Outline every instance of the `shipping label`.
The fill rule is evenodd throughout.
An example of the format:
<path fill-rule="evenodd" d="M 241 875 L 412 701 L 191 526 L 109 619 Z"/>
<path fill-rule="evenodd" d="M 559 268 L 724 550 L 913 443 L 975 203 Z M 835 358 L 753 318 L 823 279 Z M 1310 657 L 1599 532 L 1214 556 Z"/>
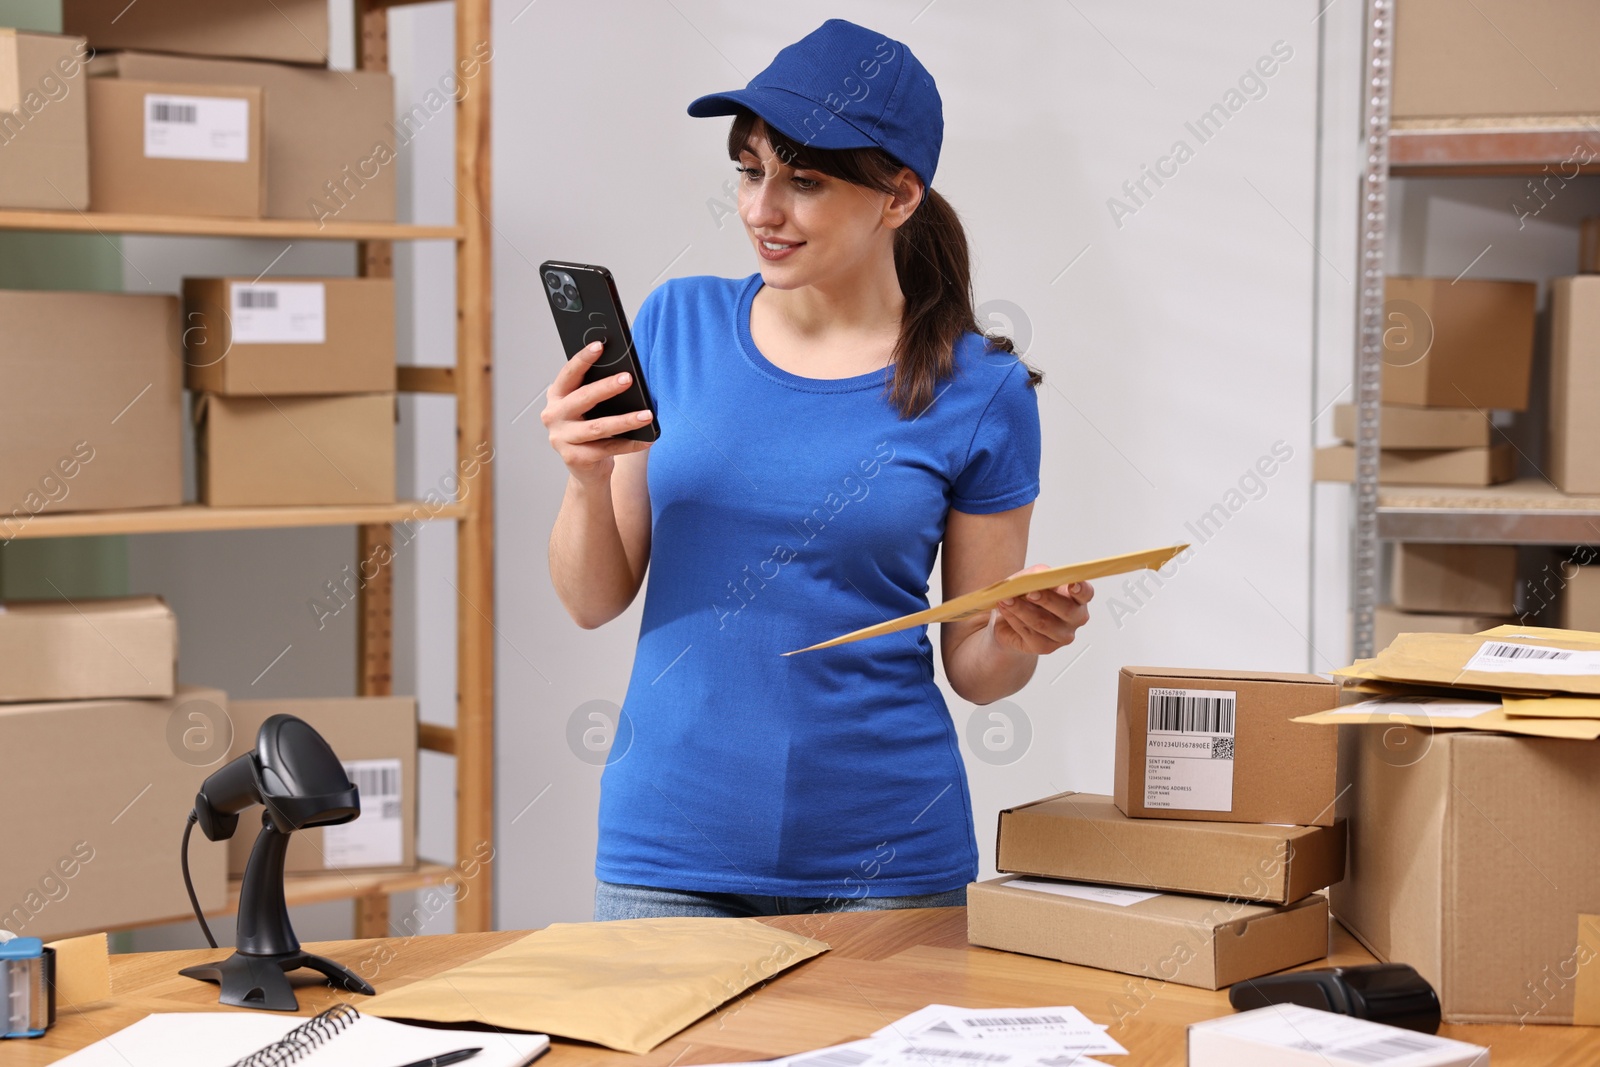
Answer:
<path fill-rule="evenodd" d="M 1148 698 L 1144 805 L 1148 808 L 1215 811 L 1232 811 L 1236 691 L 1151 688 Z"/>
<path fill-rule="evenodd" d="M 1124 907 L 1158 897 L 1161 893 L 1095 884 L 1077 883 L 1050 879 L 1017 878 L 1002 883 L 1004 886 Z"/>
<path fill-rule="evenodd" d="M 322 282 L 266 283 L 230 283 L 229 314 L 232 344 L 326 344 L 326 287 Z"/>
<path fill-rule="evenodd" d="M 1517 644 L 1492 640 L 1485 641 L 1464 666 L 1463 671 L 1551 675 L 1556 676 L 1578 676 L 1600 674 L 1600 651 Z"/>
<path fill-rule="evenodd" d="M 144 155 L 149 158 L 249 163 L 250 103 L 246 99 L 147 93 L 144 98 Z"/>
<path fill-rule="evenodd" d="M 360 795 L 361 815 L 351 822 L 323 828 L 324 860 L 329 867 L 342 868 L 398 866 L 404 861 L 402 798 L 402 761 L 398 758 L 342 761 L 346 774 L 357 787 Z"/>

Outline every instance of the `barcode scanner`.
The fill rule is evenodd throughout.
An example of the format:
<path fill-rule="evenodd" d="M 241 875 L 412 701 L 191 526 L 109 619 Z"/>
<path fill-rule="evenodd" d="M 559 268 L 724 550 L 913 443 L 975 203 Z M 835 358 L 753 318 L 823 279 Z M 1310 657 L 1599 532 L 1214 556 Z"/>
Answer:
<path fill-rule="evenodd" d="M 1441 1020 L 1440 1004 L 1434 989 L 1413 967 L 1400 963 L 1382 963 L 1362 966 L 1330 968 L 1283 973 L 1240 982 L 1231 987 L 1229 998 L 1232 1007 L 1241 1012 L 1276 1004 L 1291 1004 L 1346 1015 L 1429 1034 L 1436 1034 Z"/>
<path fill-rule="evenodd" d="M 240 812 L 259 803 L 263 806 L 262 827 L 249 858 L 241 886 L 236 933 L 236 952 L 225 961 L 182 969 L 184 976 L 219 983 L 222 1004 L 293 1012 L 299 1006 L 286 972 L 303 967 L 319 971 L 345 990 L 373 995 L 373 987 L 339 963 L 303 951 L 290 923 L 284 893 L 284 866 L 290 834 L 300 829 L 346 823 L 360 816 L 360 794 L 326 740 L 305 721 L 285 713 L 269 716 L 258 731 L 256 746 L 209 776 L 202 785 L 184 831 L 182 849 L 184 879 L 197 918 L 211 947 L 217 947 L 202 913 L 189 876 L 187 856 L 190 833 L 197 823 L 212 842 L 231 838 L 237 829 Z"/>

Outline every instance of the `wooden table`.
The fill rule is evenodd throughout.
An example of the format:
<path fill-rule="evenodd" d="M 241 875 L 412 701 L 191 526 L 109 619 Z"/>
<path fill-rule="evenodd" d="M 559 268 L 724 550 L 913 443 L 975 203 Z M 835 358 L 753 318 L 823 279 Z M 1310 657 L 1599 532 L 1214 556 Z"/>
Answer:
<path fill-rule="evenodd" d="M 1230 1013 L 1226 993 L 1152 983 L 1135 997 L 1140 981 L 1128 976 L 968 946 L 964 908 L 774 918 L 763 922 L 827 941 L 833 949 L 744 994 L 642 1057 L 557 1039 L 539 1067 L 666 1067 L 769 1058 L 857 1039 L 930 1002 L 979 1007 L 1075 1005 L 1096 1022 L 1112 1024 L 1111 1034 L 1131 1051 L 1128 1056 L 1106 1058 L 1118 1066 L 1183 1065 L 1186 1023 Z M 215 950 L 120 955 L 112 957 L 113 999 L 63 1015 L 45 1038 L 0 1042 L 0 1066 L 20 1067 L 47 1064 L 153 1012 L 217 1009 L 215 987 L 178 976 L 179 968 L 218 957 Z M 308 947 L 370 975 L 380 989 L 395 988 L 508 944 L 526 931 L 328 942 Z M 1600 1029 L 1579 1027 L 1445 1026 L 1443 1034 L 1491 1047 L 1493 1067 L 1600 1067 Z M 342 998 L 307 971 L 298 992 L 304 1014 L 312 1014 Z M 1370 963 L 1373 958 L 1336 925 L 1332 964 Z"/>

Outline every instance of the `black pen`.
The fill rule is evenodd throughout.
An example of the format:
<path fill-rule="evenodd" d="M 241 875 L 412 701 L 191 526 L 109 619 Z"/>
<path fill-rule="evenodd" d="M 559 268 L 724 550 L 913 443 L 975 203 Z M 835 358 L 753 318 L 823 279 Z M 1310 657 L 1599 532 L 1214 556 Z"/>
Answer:
<path fill-rule="evenodd" d="M 430 1058 L 403 1065 L 403 1067 L 446 1067 L 451 1064 L 455 1064 L 470 1058 L 482 1051 L 480 1047 L 472 1047 L 458 1050 Z"/>

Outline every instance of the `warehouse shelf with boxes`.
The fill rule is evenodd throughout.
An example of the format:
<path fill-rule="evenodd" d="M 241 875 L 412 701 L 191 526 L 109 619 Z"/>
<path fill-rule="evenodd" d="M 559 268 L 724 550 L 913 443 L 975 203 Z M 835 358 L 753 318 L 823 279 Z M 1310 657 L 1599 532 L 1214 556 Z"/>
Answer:
<path fill-rule="evenodd" d="M 310 836 L 289 859 L 289 904 L 354 899 L 357 937 L 389 933 L 388 894 L 448 883 L 459 931 L 490 928 L 493 896 L 484 858 L 493 853 L 493 534 L 488 77 L 448 102 L 455 115 L 454 223 L 420 225 L 396 219 L 394 84 L 388 70 L 388 2 L 356 0 L 356 70 L 331 67 L 326 0 L 112 3 L 64 0 L 62 34 L 0 30 L 0 230 L 356 242 L 357 277 L 222 274 L 198 269 L 172 294 L 0 291 L 0 369 L 8 385 L 0 399 L 0 540 L 349 525 L 359 563 L 355 698 L 253 702 L 176 682 L 176 622 L 159 598 L 8 603 L 0 618 L 9 646 L 34 650 L 0 668 L 0 749 L 24 742 L 36 757 L 23 773 L 0 775 L 0 797 L 45 784 L 69 770 L 96 800 L 143 798 L 119 816 L 118 832 L 74 859 L 74 891 L 58 902 L 27 880 L 54 869 L 58 842 L 42 824 L 8 860 L 0 901 L 22 901 L 29 934 L 128 928 L 179 919 L 189 910 L 177 867 L 176 837 L 207 763 L 174 759 L 174 722 L 228 723 L 214 763 L 253 741 L 253 724 L 275 712 L 292 712 L 323 731 L 374 803 L 369 817 Z M 454 725 L 419 722 L 414 698 L 391 696 L 395 538 L 429 521 L 456 524 L 456 704 Z M 449 241 L 455 246 L 455 353 L 444 366 L 397 366 L 393 241 Z M 402 392 L 455 399 L 454 495 L 401 500 L 396 489 L 396 402 Z M 453 757 L 457 856 L 446 862 L 419 861 L 415 852 L 418 749 Z M 194 867 L 200 906 L 214 916 L 236 908 L 242 853 L 212 848 Z M 456 69 L 467 78 L 490 54 L 488 0 L 455 0 Z M 184 435 L 194 442 L 196 494 L 184 499 Z"/>
<path fill-rule="evenodd" d="M 1600 138 L 1591 119 L 1600 112 L 1600 82 L 1572 44 L 1600 35 L 1600 10 L 1578 2 L 1551 3 L 1538 20 L 1514 20 L 1527 35 L 1515 46 L 1496 27 L 1515 7 L 1498 4 L 1463 22 L 1456 6 L 1437 0 L 1393 0 L 1368 7 L 1364 143 L 1360 206 L 1358 324 L 1354 400 L 1335 409 L 1336 444 L 1318 451 L 1316 477 L 1353 483 L 1352 608 L 1354 655 L 1365 658 L 1401 631 L 1471 632 L 1512 616 L 1580 630 L 1600 627 L 1587 549 L 1600 538 L 1600 336 L 1600 219 L 1584 220 L 1579 262 L 1553 266 L 1534 280 L 1497 278 L 1492 236 L 1477 259 L 1439 277 L 1392 273 L 1385 265 L 1409 258 L 1393 223 L 1406 179 L 1518 178 L 1505 210 L 1520 228 L 1556 198 L 1596 205 L 1600 186 L 1578 194 L 1600 167 Z M 1494 611 L 1459 611 L 1403 593 L 1401 571 L 1426 557 L 1439 582 L 1480 583 L 1495 574 Z M 1550 573 L 1560 573 L 1561 596 L 1537 595 Z"/>
<path fill-rule="evenodd" d="M 1600 7 L 1553 0 L 1528 20 L 1524 6 L 1500 0 L 1370 0 L 1366 3 L 1354 398 L 1334 411 L 1335 444 L 1317 455 L 1318 479 L 1354 483 L 1351 551 L 1353 664 L 1334 671 L 1340 706 L 1295 721 L 1338 727 L 1338 812 L 1347 828 L 1347 870 L 1329 889 L 1330 912 L 1375 958 L 1412 965 L 1434 987 L 1446 1023 L 1594 1024 L 1598 1016 L 1571 975 L 1592 946 L 1586 925 L 1600 903 L 1600 843 L 1588 829 L 1600 756 L 1600 567 L 1600 280 L 1594 277 L 1597 230 L 1600 84 L 1587 57 L 1600 35 Z"/>

